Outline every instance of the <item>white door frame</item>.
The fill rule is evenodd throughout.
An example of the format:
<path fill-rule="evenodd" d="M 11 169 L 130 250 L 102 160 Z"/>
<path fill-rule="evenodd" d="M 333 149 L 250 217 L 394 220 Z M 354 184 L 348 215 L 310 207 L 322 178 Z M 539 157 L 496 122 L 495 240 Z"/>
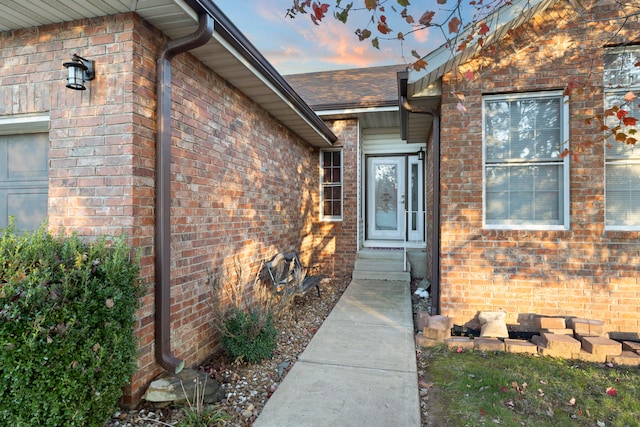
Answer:
<path fill-rule="evenodd" d="M 405 191 L 405 156 L 387 156 L 383 157 L 367 157 L 367 240 L 403 240 L 404 229 Z"/>

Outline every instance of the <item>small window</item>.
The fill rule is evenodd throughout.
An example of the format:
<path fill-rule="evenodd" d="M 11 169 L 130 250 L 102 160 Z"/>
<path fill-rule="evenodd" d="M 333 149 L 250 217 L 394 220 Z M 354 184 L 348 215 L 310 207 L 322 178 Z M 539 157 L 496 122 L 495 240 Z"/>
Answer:
<path fill-rule="evenodd" d="M 483 123 L 484 127 L 483 177 L 484 195 L 484 223 L 486 228 L 520 229 L 559 229 L 568 228 L 569 221 L 568 206 L 569 177 L 568 172 L 568 158 L 561 156 L 568 139 L 568 107 L 561 93 L 553 93 L 489 96 L 484 99 Z"/>
<path fill-rule="evenodd" d="M 16 229 L 22 231 L 32 231 L 38 228 L 47 217 L 48 197 L 48 152 L 49 142 L 48 133 L 27 133 L 14 135 L 0 135 L 0 227 L 6 227 L 9 223 L 9 217 L 14 217 Z"/>
<path fill-rule="evenodd" d="M 320 178 L 321 182 L 320 191 L 320 202 L 321 200 L 320 211 L 322 220 L 333 221 L 342 220 L 343 211 L 342 160 L 342 150 L 327 150 L 320 152 Z"/>
<path fill-rule="evenodd" d="M 605 226 L 609 229 L 616 230 L 640 230 L 640 146 L 617 141 L 611 135 L 605 143 Z M 627 112 L 627 117 L 640 118 L 640 109 L 637 99 L 631 100 L 625 97 L 627 93 L 640 91 L 640 56 L 640 46 L 608 49 L 604 58 L 605 70 L 604 74 L 605 104 L 605 109 L 618 108 Z M 621 126 L 622 132 L 640 139 L 637 135 L 637 126 L 631 126 L 628 120 L 626 124 L 619 118 L 625 116 L 617 114 L 613 116 L 608 116 L 605 124 L 610 128 Z"/>

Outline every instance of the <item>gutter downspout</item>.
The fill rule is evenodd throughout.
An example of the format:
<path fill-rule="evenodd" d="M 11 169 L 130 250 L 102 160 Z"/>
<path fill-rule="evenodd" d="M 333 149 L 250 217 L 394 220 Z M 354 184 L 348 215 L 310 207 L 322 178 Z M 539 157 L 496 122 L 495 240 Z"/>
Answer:
<path fill-rule="evenodd" d="M 214 18 L 203 12 L 199 17 L 199 27 L 194 33 L 166 43 L 161 49 L 157 61 L 157 97 L 156 164 L 155 245 L 155 353 L 156 361 L 167 371 L 178 373 L 184 368 L 184 362 L 171 353 L 170 322 L 170 281 L 171 277 L 170 268 L 171 263 L 170 256 L 170 215 L 171 195 L 170 191 L 171 137 L 171 59 L 176 55 L 203 45 L 211 39 L 214 27 Z"/>
<path fill-rule="evenodd" d="M 433 109 L 426 108 L 422 108 L 411 106 L 405 96 L 400 97 L 401 107 L 408 112 L 418 114 L 426 114 L 431 116 L 433 121 L 433 188 L 432 221 L 431 245 L 435 250 L 432 256 L 431 265 L 431 278 L 432 314 L 440 314 L 440 117 L 439 112 Z"/>

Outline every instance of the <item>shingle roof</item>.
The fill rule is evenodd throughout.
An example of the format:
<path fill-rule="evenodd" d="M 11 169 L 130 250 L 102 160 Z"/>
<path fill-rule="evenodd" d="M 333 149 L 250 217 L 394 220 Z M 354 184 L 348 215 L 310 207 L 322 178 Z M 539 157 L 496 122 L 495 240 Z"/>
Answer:
<path fill-rule="evenodd" d="M 359 108 L 393 106 L 398 106 L 397 77 L 397 72 L 406 70 L 407 65 L 391 65 L 374 67 L 327 71 L 288 75 L 283 76 L 289 84 L 314 111 L 321 111 L 352 108 Z"/>

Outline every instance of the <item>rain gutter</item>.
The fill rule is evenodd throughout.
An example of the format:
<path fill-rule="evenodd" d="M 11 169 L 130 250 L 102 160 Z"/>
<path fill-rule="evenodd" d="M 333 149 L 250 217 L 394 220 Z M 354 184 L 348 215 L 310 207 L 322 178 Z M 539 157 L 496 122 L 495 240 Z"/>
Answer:
<path fill-rule="evenodd" d="M 398 84 L 399 98 L 403 138 L 406 138 L 406 123 L 407 113 L 431 115 L 432 119 L 432 134 L 433 148 L 432 161 L 433 165 L 432 178 L 433 192 L 432 215 L 432 230 L 430 244 L 433 251 L 431 262 L 431 282 L 432 314 L 440 314 L 440 239 L 441 235 L 440 224 L 440 141 L 441 136 L 440 123 L 440 113 L 437 109 L 412 106 L 407 99 L 407 93 L 408 71 L 402 71 L 398 73 Z"/>
<path fill-rule="evenodd" d="M 162 48 L 157 60 L 157 117 L 156 162 L 155 251 L 155 351 L 156 361 L 167 371 L 178 373 L 184 368 L 184 361 L 172 354 L 170 332 L 170 285 L 171 280 L 170 265 L 170 214 L 171 196 L 170 191 L 171 135 L 171 61 L 174 56 L 206 44 L 212 37 L 214 26 L 214 19 L 208 14 L 202 12 L 199 16 L 199 27 L 194 33 L 166 43 Z"/>

